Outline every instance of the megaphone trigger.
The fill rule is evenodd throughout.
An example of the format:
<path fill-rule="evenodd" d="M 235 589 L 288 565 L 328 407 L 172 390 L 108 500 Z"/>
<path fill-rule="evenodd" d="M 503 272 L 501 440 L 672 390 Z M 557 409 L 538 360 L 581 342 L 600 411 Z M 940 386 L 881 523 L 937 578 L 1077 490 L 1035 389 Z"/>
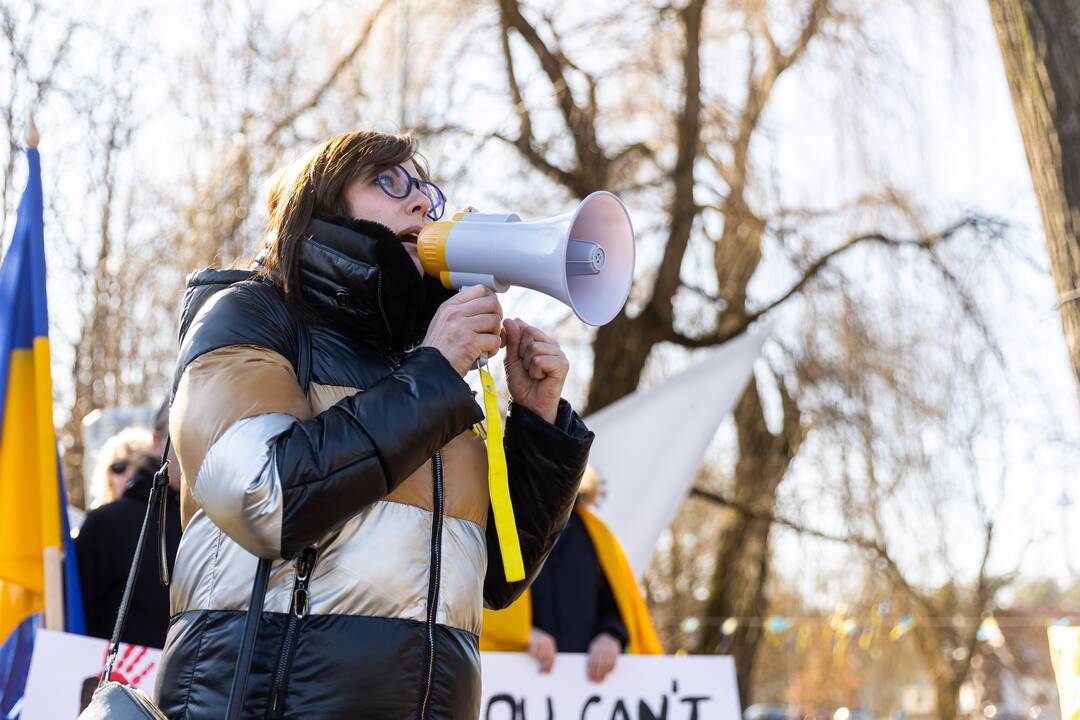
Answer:
<path fill-rule="evenodd" d="M 524 222 L 517 214 L 458 213 L 451 219 L 431 223 L 422 230 L 418 239 L 418 254 L 425 271 L 451 290 L 479 283 L 497 292 L 505 292 L 511 285 L 529 288 L 551 296 L 570 306 L 582 321 L 595 326 L 606 324 L 620 312 L 628 297 L 633 276 L 635 257 L 634 234 L 629 215 L 620 199 L 609 192 L 599 191 L 589 195 L 571 212 L 553 218 Z"/>

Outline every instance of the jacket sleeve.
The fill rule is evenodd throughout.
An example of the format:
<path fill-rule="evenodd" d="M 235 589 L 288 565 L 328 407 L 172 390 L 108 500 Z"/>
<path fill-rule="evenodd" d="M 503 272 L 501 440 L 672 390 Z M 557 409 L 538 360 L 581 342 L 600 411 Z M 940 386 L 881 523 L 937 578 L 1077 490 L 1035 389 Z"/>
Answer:
<path fill-rule="evenodd" d="M 619 642 L 621 651 L 626 651 L 628 643 L 628 632 L 622 618 L 610 584 L 603 569 L 597 565 L 596 574 L 597 600 L 596 607 L 596 617 L 590 641 L 603 633 L 609 634 Z"/>
<path fill-rule="evenodd" d="M 182 510 L 187 520 L 197 507 L 236 542 L 256 556 L 292 558 L 373 502 L 383 498 L 439 448 L 483 416 L 468 387 L 437 349 L 421 348 L 409 356 L 396 371 L 313 417 L 285 348 L 248 330 L 239 344 L 220 346 L 193 358 L 180 375 L 169 423 L 183 473 Z"/>
<path fill-rule="evenodd" d="M 484 585 L 485 606 L 496 610 L 506 608 L 532 584 L 566 524 L 573 507 L 594 436 L 565 400 L 561 400 L 554 425 L 549 423 L 522 405 L 513 404 L 508 415 L 504 440 L 511 498 L 526 575 L 524 580 L 512 583 L 506 582 L 494 520 L 489 509 L 487 528 L 488 565 Z"/>
<path fill-rule="evenodd" d="M 255 415 L 235 421 L 208 449 L 197 474 L 192 492 L 195 500 L 213 521 L 242 546 L 258 556 L 291 558 L 373 502 L 383 498 L 445 443 L 469 427 L 481 414 L 466 384 L 437 350 L 424 348 L 410 356 L 396 371 L 363 391 L 351 395 L 320 414 L 305 420 L 279 411 Z"/>

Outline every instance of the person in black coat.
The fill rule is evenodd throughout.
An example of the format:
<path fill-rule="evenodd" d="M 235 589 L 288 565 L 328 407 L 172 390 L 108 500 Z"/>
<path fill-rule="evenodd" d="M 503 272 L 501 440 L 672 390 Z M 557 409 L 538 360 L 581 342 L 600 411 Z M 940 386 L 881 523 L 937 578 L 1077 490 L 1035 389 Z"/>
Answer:
<path fill-rule="evenodd" d="M 155 424 L 155 447 L 146 452 L 134 453 L 121 462 L 135 464 L 135 470 L 120 498 L 88 512 L 75 540 L 75 544 L 87 631 L 89 635 L 102 638 L 111 637 L 147 507 L 150 492 L 160 456 L 154 457 L 154 450 L 165 442 L 160 430 L 167 427 L 167 405 L 163 420 L 160 409 Z M 136 582 L 121 640 L 126 643 L 156 648 L 164 647 L 169 620 L 169 589 L 159 583 L 155 552 L 146 552 Z M 179 493 L 171 486 L 168 491 L 166 522 L 167 559 L 171 572 L 181 536 Z M 156 544 L 158 521 L 156 517 L 151 519 L 148 531 Z"/>

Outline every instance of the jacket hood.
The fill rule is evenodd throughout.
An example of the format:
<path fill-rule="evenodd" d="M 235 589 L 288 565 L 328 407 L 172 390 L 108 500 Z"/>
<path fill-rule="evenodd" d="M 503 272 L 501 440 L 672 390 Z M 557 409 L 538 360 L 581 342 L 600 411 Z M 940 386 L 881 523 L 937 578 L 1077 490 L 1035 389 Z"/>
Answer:
<path fill-rule="evenodd" d="M 250 269 L 226 269 L 204 268 L 193 272 L 188 276 L 185 293 L 181 306 L 178 327 L 178 337 L 181 344 L 194 318 L 205 301 L 216 292 L 235 283 L 252 279 L 254 270 Z"/>

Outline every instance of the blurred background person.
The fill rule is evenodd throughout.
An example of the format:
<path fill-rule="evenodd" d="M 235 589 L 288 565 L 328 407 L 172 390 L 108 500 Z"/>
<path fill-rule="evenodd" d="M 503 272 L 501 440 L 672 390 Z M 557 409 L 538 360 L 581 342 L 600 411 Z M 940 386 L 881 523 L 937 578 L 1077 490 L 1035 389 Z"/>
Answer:
<path fill-rule="evenodd" d="M 154 442 L 152 433 L 141 427 L 129 427 L 121 431 L 106 441 L 98 454 L 91 482 L 92 503 L 91 508 L 100 507 L 115 500 L 123 495 L 124 490 L 133 477 L 136 467 L 135 459 L 139 456 L 152 453 Z"/>
<path fill-rule="evenodd" d="M 663 650 L 630 565 L 619 542 L 603 522 L 588 509 L 600 496 L 601 480 L 590 466 L 584 475 L 574 509 L 566 528 L 531 588 L 509 607 L 501 611 L 485 611 L 480 646 L 481 651 L 526 652 L 539 662 L 541 672 L 550 672 L 557 652 L 588 654 L 587 679 L 601 683 L 615 667 L 619 654 L 662 654 Z"/>
<path fill-rule="evenodd" d="M 99 457 L 98 468 L 117 498 L 88 512 L 75 541 L 87 631 L 89 635 L 106 638 L 111 636 L 146 510 L 154 475 L 158 469 L 167 431 L 168 405 L 164 403 L 154 417 L 155 433 L 129 427 L 106 442 Z M 137 578 L 125 627 L 121 638 L 123 642 L 158 648 L 163 647 L 169 619 L 169 591 L 159 583 L 155 554 L 152 549 L 146 553 Z M 171 478 L 167 499 L 166 528 L 167 560 L 171 572 L 181 536 L 178 493 Z M 155 516 L 150 523 L 151 538 L 156 538 L 159 520 Z M 96 470 L 95 482 L 100 478 Z"/>

